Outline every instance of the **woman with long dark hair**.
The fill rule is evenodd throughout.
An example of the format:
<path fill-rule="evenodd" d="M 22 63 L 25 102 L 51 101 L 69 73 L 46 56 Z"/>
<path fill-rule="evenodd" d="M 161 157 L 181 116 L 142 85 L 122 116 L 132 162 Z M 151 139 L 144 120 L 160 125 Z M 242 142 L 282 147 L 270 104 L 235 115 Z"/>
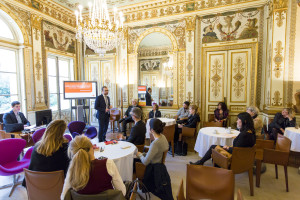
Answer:
<path fill-rule="evenodd" d="M 228 114 L 228 110 L 226 104 L 223 102 L 219 102 L 217 107 L 214 112 L 214 118 L 216 122 L 223 122 L 223 126 L 227 126 L 226 125 Z"/>
<path fill-rule="evenodd" d="M 252 147 L 254 144 L 255 146 L 256 138 L 253 120 L 250 114 L 246 112 L 245 112 L 238 114 L 237 124 L 237 128 L 240 130 L 240 134 L 234 139 L 232 147 L 224 146 L 222 148 L 230 153 L 232 153 L 234 147 Z M 211 158 L 212 150 L 218 145 L 211 145 L 211 146 L 204 156 L 203 155 L 202 159 L 194 163 L 190 161 L 190 164 L 201 165 L 202 165 L 208 160 Z"/>

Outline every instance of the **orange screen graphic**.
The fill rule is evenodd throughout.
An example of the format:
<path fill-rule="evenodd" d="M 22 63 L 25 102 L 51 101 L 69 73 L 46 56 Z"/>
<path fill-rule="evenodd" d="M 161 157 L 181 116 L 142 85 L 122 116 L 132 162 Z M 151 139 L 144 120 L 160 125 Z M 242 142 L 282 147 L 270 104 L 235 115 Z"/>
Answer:
<path fill-rule="evenodd" d="M 92 83 L 90 83 L 84 82 L 86 83 L 78 82 L 65 82 L 65 93 L 91 93 L 92 91 Z"/>

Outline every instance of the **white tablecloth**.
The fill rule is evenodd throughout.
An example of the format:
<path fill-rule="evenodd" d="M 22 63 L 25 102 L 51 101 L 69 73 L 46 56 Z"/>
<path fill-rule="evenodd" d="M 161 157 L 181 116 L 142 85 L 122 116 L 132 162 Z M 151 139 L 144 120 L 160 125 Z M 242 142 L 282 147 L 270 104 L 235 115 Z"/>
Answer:
<path fill-rule="evenodd" d="M 226 146 L 224 145 L 231 146 L 233 143 L 234 137 L 236 137 L 239 133 L 239 131 L 233 130 L 232 129 L 230 134 L 226 133 L 228 129 L 226 129 L 222 127 L 206 127 L 200 129 L 197 138 L 195 145 L 194 150 L 198 152 L 200 157 L 203 157 L 211 145 L 217 145 Z"/>
<path fill-rule="evenodd" d="M 176 120 L 175 119 L 163 118 L 156 118 L 159 119 L 163 122 L 166 123 L 166 126 L 170 126 L 171 125 L 176 124 Z M 150 138 L 150 124 L 149 124 L 151 119 L 149 119 L 147 120 L 146 129 L 146 138 Z"/>
<path fill-rule="evenodd" d="M 133 167 L 133 160 L 135 153 L 137 149 L 135 145 L 131 143 L 123 141 L 119 141 L 118 144 L 115 144 L 105 145 L 104 142 L 98 143 L 93 143 L 100 147 L 104 147 L 105 148 L 103 152 L 100 152 L 100 150 L 95 150 L 94 154 L 96 159 L 102 156 L 113 160 L 115 163 L 118 169 L 123 181 L 128 180 L 128 181 L 132 181 Z M 130 146 L 130 148 L 122 149 L 122 147 L 128 147 L 126 146 Z"/>
<path fill-rule="evenodd" d="M 291 145 L 291 150 L 296 152 L 300 152 L 300 129 L 297 129 L 293 127 L 288 127 L 290 128 L 286 128 L 285 131 L 284 136 L 288 137 L 292 142 Z"/>

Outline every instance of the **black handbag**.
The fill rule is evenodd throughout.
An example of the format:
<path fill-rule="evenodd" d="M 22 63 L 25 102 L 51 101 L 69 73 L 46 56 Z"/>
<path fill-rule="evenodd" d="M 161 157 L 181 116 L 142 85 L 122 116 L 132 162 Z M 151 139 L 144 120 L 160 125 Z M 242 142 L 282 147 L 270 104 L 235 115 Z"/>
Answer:
<path fill-rule="evenodd" d="M 134 193 L 138 195 L 140 200 L 146 200 L 150 199 L 150 194 L 148 190 L 144 184 L 140 180 L 136 179 L 136 180 L 129 182 L 131 181 L 125 182 L 126 192 L 125 198 L 128 200 L 129 200 L 132 193 Z M 145 193 L 145 198 L 139 193 L 138 193 L 137 189 L 134 189 L 135 182 L 136 183 L 138 184 L 138 188 L 142 190 L 143 193 Z"/>

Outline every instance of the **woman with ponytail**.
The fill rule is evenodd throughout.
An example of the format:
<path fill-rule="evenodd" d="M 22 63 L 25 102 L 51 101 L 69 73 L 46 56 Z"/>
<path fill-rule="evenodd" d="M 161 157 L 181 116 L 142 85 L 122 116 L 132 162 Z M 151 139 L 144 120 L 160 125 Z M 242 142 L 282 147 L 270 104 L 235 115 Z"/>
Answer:
<path fill-rule="evenodd" d="M 163 157 L 163 153 L 168 150 L 169 146 L 168 142 L 164 135 L 162 134 L 164 126 L 166 125 L 166 123 L 162 123 L 162 121 L 156 118 L 150 120 L 150 133 L 154 136 L 155 140 L 151 143 L 149 150 L 145 156 L 140 152 L 137 152 L 137 157 L 140 158 L 140 159 L 143 164 L 147 166 L 149 164 L 161 163 Z"/>
<path fill-rule="evenodd" d="M 125 196 L 126 192 L 126 189 L 121 177 L 115 164 L 113 160 L 107 159 L 99 160 L 94 158 L 94 152 L 91 141 L 85 136 L 77 136 L 70 142 L 68 150 L 68 155 L 71 160 L 70 164 L 65 181 L 61 199 L 64 199 L 66 193 L 71 188 L 80 194 L 98 194 L 109 189 L 113 189 L 120 190 Z"/>

